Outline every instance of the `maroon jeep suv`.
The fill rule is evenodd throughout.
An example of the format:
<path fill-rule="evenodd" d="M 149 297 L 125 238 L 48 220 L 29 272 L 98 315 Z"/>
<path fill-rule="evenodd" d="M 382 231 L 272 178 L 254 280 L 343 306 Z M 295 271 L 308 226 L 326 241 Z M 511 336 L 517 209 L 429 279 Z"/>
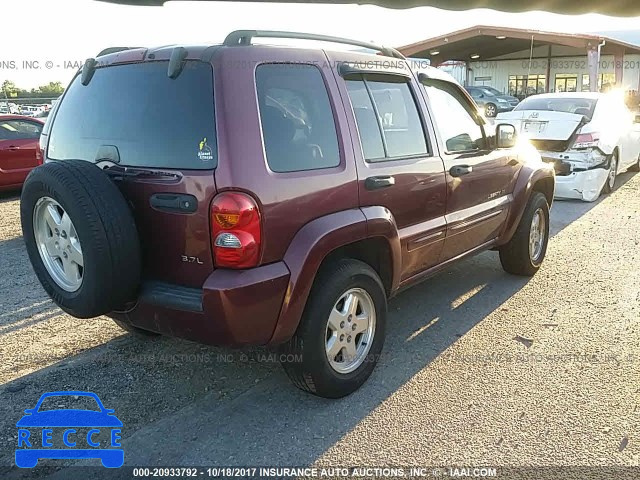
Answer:
<path fill-rule="evenodd" d="M 340 398 L 362 385 L 375 367 L 384 342 L 387 299 L 463 258 L 488 249 L 498 250 L 505 271 L 518 275 L 534 275 L 544 259 L 549 235 L 549 209 L 554 195 L 554 172 L 526 142 L 518 142 L 512 125 L 489 125 L 463 88 L 437 68 L 417 69 L 397 51 L 363 42 L 316 35 L 263 31 L 236 31 L 220 45 L 114 49 L 86 61 L 51 114 L 39 143 L 46 162 L 29 175 L 21 195 L 21 215 L 24 237 L 32 265 L 45 290 L 64 311 L 80 319 L 107 315 L 128 331 L 171 335 L 209 344 L 277 346 L 284 369 L 297 387 L 321 396 Z M 255 37 L 276 37 L 339 42 L 379 51 L 375 54 L 253 44 Z"/>

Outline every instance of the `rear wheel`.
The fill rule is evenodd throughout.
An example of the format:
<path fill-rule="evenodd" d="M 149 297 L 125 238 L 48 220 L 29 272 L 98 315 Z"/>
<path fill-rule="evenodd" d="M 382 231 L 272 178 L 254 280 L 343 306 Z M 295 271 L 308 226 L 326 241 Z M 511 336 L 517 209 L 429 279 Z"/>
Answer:
<path fill-rule="evenodd" d="M 524 276 L 533 276 L 539 269 L 546 255 L 549 236 L 549 207 L 545 196 L 539 192 L 533 192 L 515 234 L 510 241 L 499 249 L 501 263 L 505 271 L 512 274 Z"/>
<path fill-rule="evenodd" d="M 628 170 L 630 171 L 639 172 L 640 170 L 640 153 L 636 161 Z"/>
<path fill-rule="evenodd" d="M 612 193 L 614 191 L 617 174 L 618 162 L 618 152 L 614 151 L 611 158 L 609 171 L 608 172 L 608 176 L 602 191 L 606 194 Z"/>
<path fill-rule="evenodd" d="M 491 118 L 493 118 L 497 116 L 497 108 L 495 104 L 491 103 L 490 103 L 485 106 L 485 113 L 486 117 Z"/>
<path fill-rule="evenodd" d="M 326 266 L 318 275 L 311 292 L 297 332 L 289 342 L 281 347 L 281 362 L 286 373 L 298 388 L 323 397 L 338 398 L 345 396 L 356 390 L 366 381 L 373 371 L 383 347 L 386 317 L 386 294 L 379 276 L 369 265 L 357 260 L 346 259 Z"/>

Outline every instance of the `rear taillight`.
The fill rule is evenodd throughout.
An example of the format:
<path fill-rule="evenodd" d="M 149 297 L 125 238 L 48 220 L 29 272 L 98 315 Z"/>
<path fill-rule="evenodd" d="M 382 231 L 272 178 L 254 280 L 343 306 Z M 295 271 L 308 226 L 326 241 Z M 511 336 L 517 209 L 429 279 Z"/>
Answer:
<path fill-rule="evenodd" d="M 595 147 L 598 145 L 599 139 L 599 133 L 587 133 L 585 134 L 581 134 L 577 135 L 573 145 L 573 149 L 581 149 Z"/>
<path fill-rule="evenodd" d="M 211 218 L 211 234 L 214 262 L 217 267 L 230 268 L 248 268 L 257 266 L 260 254 L 261 238 L 261 226 L 259 209 L 255 201 L 249 196 L 243 193 L 235 192 L 223 192 L 216 196 L 212 203 L 210 212 Z"/>
<path fill-rule="evenodd" d="M 41 135 L 39 139 L 38 143 L 36 147 L 36 161 L 38 165 L 42 165 L 44 162 L 44 158 L 46 146 L 46 136 Z"/>

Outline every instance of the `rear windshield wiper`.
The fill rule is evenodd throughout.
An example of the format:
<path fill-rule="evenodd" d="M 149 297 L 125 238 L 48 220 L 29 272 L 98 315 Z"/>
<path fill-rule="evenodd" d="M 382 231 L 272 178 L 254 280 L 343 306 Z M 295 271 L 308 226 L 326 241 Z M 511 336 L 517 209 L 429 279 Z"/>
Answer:
<path fill-rule="evenodd" d="M 104 170 L 108 175 L 116 177 L 161 177 L 180 178 L 180 175 L 171 172 L 150 170 L 138 168 L 114 165 L 104 169 Z"/>

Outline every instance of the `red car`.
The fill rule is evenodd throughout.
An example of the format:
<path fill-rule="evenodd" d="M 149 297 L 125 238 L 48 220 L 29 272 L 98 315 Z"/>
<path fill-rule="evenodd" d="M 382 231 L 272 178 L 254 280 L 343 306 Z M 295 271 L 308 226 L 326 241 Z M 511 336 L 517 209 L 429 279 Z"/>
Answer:
<path fill-rule="evenodd" d="M 108 314 L 127 330 L 160 333 L 212 344 L 278 346 L 279 359 L 296 386 L 315 394 L 333 398 L 350 394 L 370 376 L 383 348 L 387 298 L 443 269 L 463 257 L 496 248 L 506 272 L 532 276 L 542 264 L 549 236 L 549 209 L 554 195 L 554 171 L 530 145 L 518 144 L 515 126 L 487 124 L 469 95 L 450 77 L 435 67 L 415 72 L 400 53 L 364 42 L 301 33 L 242 31 L 230 33 L 223 45 L 126 49 L 88 60 L 51 113 L 40 140 L 45 164 L 32 170 L 21 192 L 21 221 L 28 254 L 43 288 L 64 311 L 82 319 Z M 385 55 L 252 45 L 252 38 L 274 36 L 337 42 L 381 51 Z"/>
<path fill-rule="evenodd" d="M 43 120 L 17 115 L 0 115 L 0 191 L 20 188 L 31 170 L 42 163 L 42 159 L 38 147 L 39 138 L 44 125 Z"/>

